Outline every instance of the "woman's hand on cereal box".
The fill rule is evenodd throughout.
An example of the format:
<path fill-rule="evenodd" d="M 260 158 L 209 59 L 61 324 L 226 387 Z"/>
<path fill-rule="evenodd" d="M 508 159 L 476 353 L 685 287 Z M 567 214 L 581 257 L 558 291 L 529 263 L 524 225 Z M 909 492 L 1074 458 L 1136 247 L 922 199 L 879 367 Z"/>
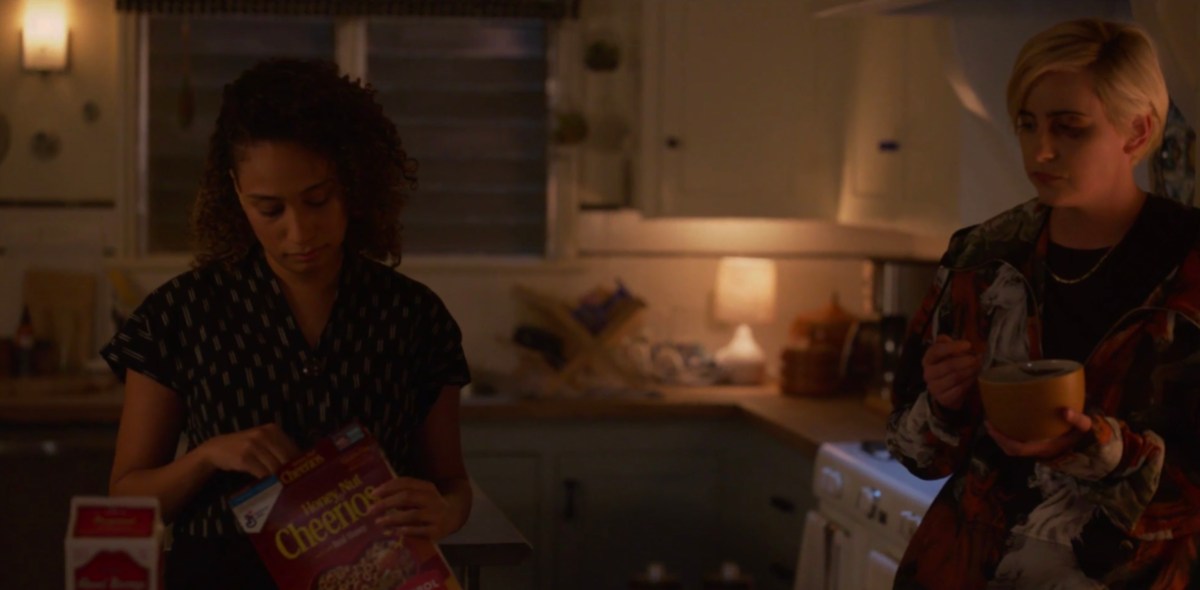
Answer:
<path fill-rule="evenodd" d="M 378 524 L 399 534 L 425 537 L 435 541 L 449 534 L 450 520 L 449 504 L 435 485 L 429 481 L 408 477 L 398 477 L 382 484 L 374 489 L 372 493 L 376 500 L 371 510 L 371 515 L 376 517 Z"/>
<path fill-rule="evenodd" d="M 277 424 L 271 423 L 238 432 L 214 437 L 205 442 L 199 449 L 209 464 L 219 470 L 243 472 L 258 478 L 263 478 L 278 472 L 281 467 L 300 454 L 300 450 Z"/>

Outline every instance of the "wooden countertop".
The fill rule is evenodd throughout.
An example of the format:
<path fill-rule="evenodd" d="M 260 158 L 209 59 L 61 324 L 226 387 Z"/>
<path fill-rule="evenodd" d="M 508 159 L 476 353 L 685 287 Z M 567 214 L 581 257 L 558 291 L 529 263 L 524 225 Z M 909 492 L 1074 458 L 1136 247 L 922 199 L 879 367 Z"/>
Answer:
<path fill-rule="evenodd" d="M 781 395 L 774 386 L 750 387 L 662 387 L 656 397 L 579 398 L 520 400 L 474 396 L 463 401 L 462 415 L 464 421 L 499 421 L 523 419 L 649 419 L 699 417 L 741 417 L 809 454 L 814 454 L 821 443 L 852 440 L 883 440 L 887 420 L 883 412 L 868 407 L 859 395 L 848 395 L 825 398 L 802 398 Z"/>
<path fill-rule="evenodd" d="M 40 377 L 0 378 L 0 424 L 45 425 L 94 424 L 115 423 L 119 420 L 123 398 L 123 388 L 111 373 Z"/>
<path fill-rule="evenodd" d="M 575 419 L 653 419 L 699 417 L 742 417 L 807 453 L 814 454 L 821 443 L 833 441 L 883 439 L 886 419 L 882 413 L 867 406 L 858 395 L 827 398 L 802 398 L 783 396 L 773 387 L 664 387 L 656 397 L 629 396 L 582 398 L 517 399 L 506 397 L 467 396 L 460 411 L 464 422 Z M 117 423 L 124 393 L 110 382 L 106 388 L 100 387 L 82 392 L 61 388 L 19 393 L 0 387 L 0 424 L 49 425 Z"/>

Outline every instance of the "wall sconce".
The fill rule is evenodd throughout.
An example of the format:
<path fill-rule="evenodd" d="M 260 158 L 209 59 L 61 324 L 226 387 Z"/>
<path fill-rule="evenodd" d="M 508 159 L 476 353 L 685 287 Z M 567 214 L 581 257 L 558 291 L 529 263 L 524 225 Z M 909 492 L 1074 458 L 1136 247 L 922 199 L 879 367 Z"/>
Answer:
<path fill-rule="evenodd" d="M 23 22 L 21 64 L 25 71 L 49 73 L 65 71 L 68 67 L 69 41 L 65 1 L 59 0 L 28 0 Z"/>

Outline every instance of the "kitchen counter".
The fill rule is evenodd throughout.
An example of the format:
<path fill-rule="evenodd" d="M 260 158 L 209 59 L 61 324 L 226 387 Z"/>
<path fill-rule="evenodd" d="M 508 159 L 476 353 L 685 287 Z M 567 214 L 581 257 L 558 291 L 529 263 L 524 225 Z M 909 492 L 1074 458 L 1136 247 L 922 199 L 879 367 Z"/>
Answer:
<path fill-rule="evenodd" d="M 819 399 L 782 396 L 775 387 L 664 387 L 657 396 L 627 396 L 580 398 L 519 399 L 502 396 L 465 396 L 461 412 L 463 422 L 575 419 L 668 419 L 694 417 L 741 417 L 812 456 L 820 444 L 831 441 L 880 439 L 884 436 L 885 418 L 882 413 L 867 407 L 858 396 L 843 396 Z M 86 390 L 59 387 L 20 392 L 0 386 L 0 424 L 47 425 L 115 423 L 119 420 L 123 393 L 113 383 Z"/>
<path fill-rule="evenodd" d="M 473 498 L 470 516 L 462 528 L 458 531 L 442 540 L 439 545 L 448 563 L 456 569 L 456 576 L 465 588 L 477 588 L 480 575 L 480 567 L 519 565 L 532 554 L 532 546 L 507 517 L 480 488 L 472 483 Z"/>
<path fill-rule="evenodd" d="M 464 399 L 462 413 L 464 421 L 478 421 L 580 419 L 664 419 L 694 417 L 720 417 L 743 418 L 814 457 L 819 445 L 826 442 L 853 440 L 881 440 L 885 433 L 886 416 L 864 404 L 860 396 L 849 395 L 826 398 L 801 398 L 781 395 L 774 386 L 747 387 L 725 386 L 702 387 L 663 387 L 655 397 L 575 398 L 556 398 L 519 400 L 503 397 L 474 396 Z"/>
<path fill-rule="evenodd" d="M 0 379 L 0 424 L 19 424 L 24 426 L 115 423 L 119 420 L 123 398 L 123 387 L 110 372 L 97 374 L 12 378 Z"/>

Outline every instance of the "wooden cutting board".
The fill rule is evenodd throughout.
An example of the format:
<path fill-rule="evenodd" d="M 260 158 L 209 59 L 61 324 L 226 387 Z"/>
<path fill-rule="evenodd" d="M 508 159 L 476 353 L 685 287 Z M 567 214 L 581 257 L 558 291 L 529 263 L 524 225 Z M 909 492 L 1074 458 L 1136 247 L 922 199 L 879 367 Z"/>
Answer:
<path fill-rule="evenodd" d="M 68 372 L 77 372 L 94 353 L 93 333 L 96 303 L 96 279 L 93 274 L 42 269 L 30 269 L 25 272 L 23 288 L 23 302 L 29 309 L 36 339 L 53 341 L 58 351 L 59 369 Z"/>

